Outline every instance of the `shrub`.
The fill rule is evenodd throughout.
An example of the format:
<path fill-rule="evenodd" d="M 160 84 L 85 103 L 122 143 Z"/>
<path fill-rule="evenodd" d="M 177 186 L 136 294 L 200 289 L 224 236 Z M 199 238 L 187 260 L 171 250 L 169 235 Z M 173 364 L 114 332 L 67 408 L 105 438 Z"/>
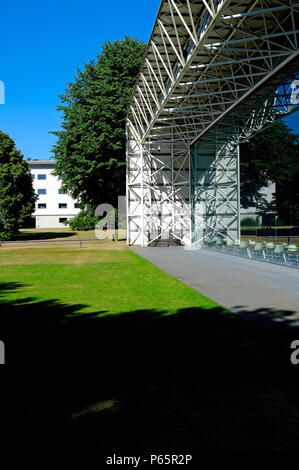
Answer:
<path fill-rule="evenodd" d="M 95 226 L 99 220 L 99 217 L 95 216 L 92 212 L 92 211 L 88 209 L 83 209 L 85 210 L 81 210 L 79 214 L 75 217 L 73 219 L 69 219 L 64 222 L 64 224 L 68 226 L 73 230 L 80 230 L 85 231 L 96 228 L 95 227 Z"/>
<path fill-rule="evenodd" d="M 0 232 L 0 241 L 4 241 L 9 240 L 13 237 L 13 232 L 1 231 Z"/>
<path fill-rule="evenodd" d="M 247 217 L 242 220 L 241 221 L 241 226 L 244 227 L 250 227 L 257 226 L 259 225 L 255 218 L 251 217 Z"/>

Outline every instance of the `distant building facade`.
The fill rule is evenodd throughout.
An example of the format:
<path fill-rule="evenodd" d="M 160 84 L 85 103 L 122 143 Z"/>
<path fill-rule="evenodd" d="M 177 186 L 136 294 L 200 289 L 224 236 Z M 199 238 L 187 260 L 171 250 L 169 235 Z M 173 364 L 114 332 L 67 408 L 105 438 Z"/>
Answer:
<path fill-rule="evenodd" d="M 65 228 L 64 221 L 74 217 L 80 212 L 79 203 L 68 194 L 63 192 L 61 188 L 62 183 L 59 177 L 53 175 L 56 165 L 56 161 L 36 160 L 36 161 L 27 161 L 32 177 L 34 190 L 38 197 L 35 210 L 33 217 L 35 220 L 35 228 Z"/>

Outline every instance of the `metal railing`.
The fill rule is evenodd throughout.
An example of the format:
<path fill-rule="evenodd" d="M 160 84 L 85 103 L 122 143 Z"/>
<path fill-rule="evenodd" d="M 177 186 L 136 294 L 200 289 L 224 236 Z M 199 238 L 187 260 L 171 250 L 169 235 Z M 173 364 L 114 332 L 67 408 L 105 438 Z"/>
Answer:
<path fill-rule="evenodd" d="M 72 238 L 74 239 L 47 239 L 27 240 L 16 240 L 4 241 L 0 241 L 0 247 L 1 245 L 10 244 L 23 244 L 38 243 L 36 244 L 43 243 L 54 243 L 58 244 L 63 243 L 74 243 L 78 242 L 80 244 L 80 248 L 83 248 L 83 242 L 91 242 L 102 241 L 106 239 L 104 238 L 80 239 L 76 239 Z M 116 239 L 112 239 L 113 242 Z"/>
<path fill-rule="evenodd" d="M 211 250 L 220 253 L 228 254 L 240 257 L 274 264 L 287 266 L 295 268 L 299 268 L 299 251 L 290 251 L 286 248 L 279 252 L 275 252 L 275 248 L 264 248 L 256 249 L 253 247 L 248 247 L 232 246 L 212 244 L 203 245 L 203 249 Z"/>

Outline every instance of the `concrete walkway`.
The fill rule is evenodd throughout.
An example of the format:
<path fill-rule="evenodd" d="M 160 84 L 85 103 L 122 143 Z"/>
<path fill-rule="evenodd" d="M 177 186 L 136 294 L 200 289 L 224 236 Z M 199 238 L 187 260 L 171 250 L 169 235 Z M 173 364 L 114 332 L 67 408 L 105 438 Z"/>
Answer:
<path fill-rule="evenodd" d="M 299 270 L 287 267 L 237 257 L 205 250 L 185 250 L 180 247 L 165 247 L 149 248 L 131 247 L 131 249 L 158 267 L 205 295 L 234 312 L 242 313 L 249 317 L 279 323 L 283 322 L 287 326 L 299 326 Z"/>

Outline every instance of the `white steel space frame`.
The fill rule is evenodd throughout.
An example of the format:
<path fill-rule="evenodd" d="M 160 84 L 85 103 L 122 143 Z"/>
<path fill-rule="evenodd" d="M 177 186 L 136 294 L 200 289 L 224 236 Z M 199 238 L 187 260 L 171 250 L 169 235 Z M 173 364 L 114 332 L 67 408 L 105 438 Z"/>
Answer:
<path fill-rule="evenodd" d="M 162 0 L 134 92 L 127 120 L 127 203 L 128 243 L 145 246 L 160 238 L 174 238 L 188 246 L 200 245 L 205 237 L 217 235 L 235 239 L 240 237 L 239 211 L 240 207 L 239 182 L 239 144 L 279 118 L 298 109 L 297 99 L 299 60 L 298 40 L 299 26 L 299 2 L 280 0 L 233 1 L 229 0 Z"/>

